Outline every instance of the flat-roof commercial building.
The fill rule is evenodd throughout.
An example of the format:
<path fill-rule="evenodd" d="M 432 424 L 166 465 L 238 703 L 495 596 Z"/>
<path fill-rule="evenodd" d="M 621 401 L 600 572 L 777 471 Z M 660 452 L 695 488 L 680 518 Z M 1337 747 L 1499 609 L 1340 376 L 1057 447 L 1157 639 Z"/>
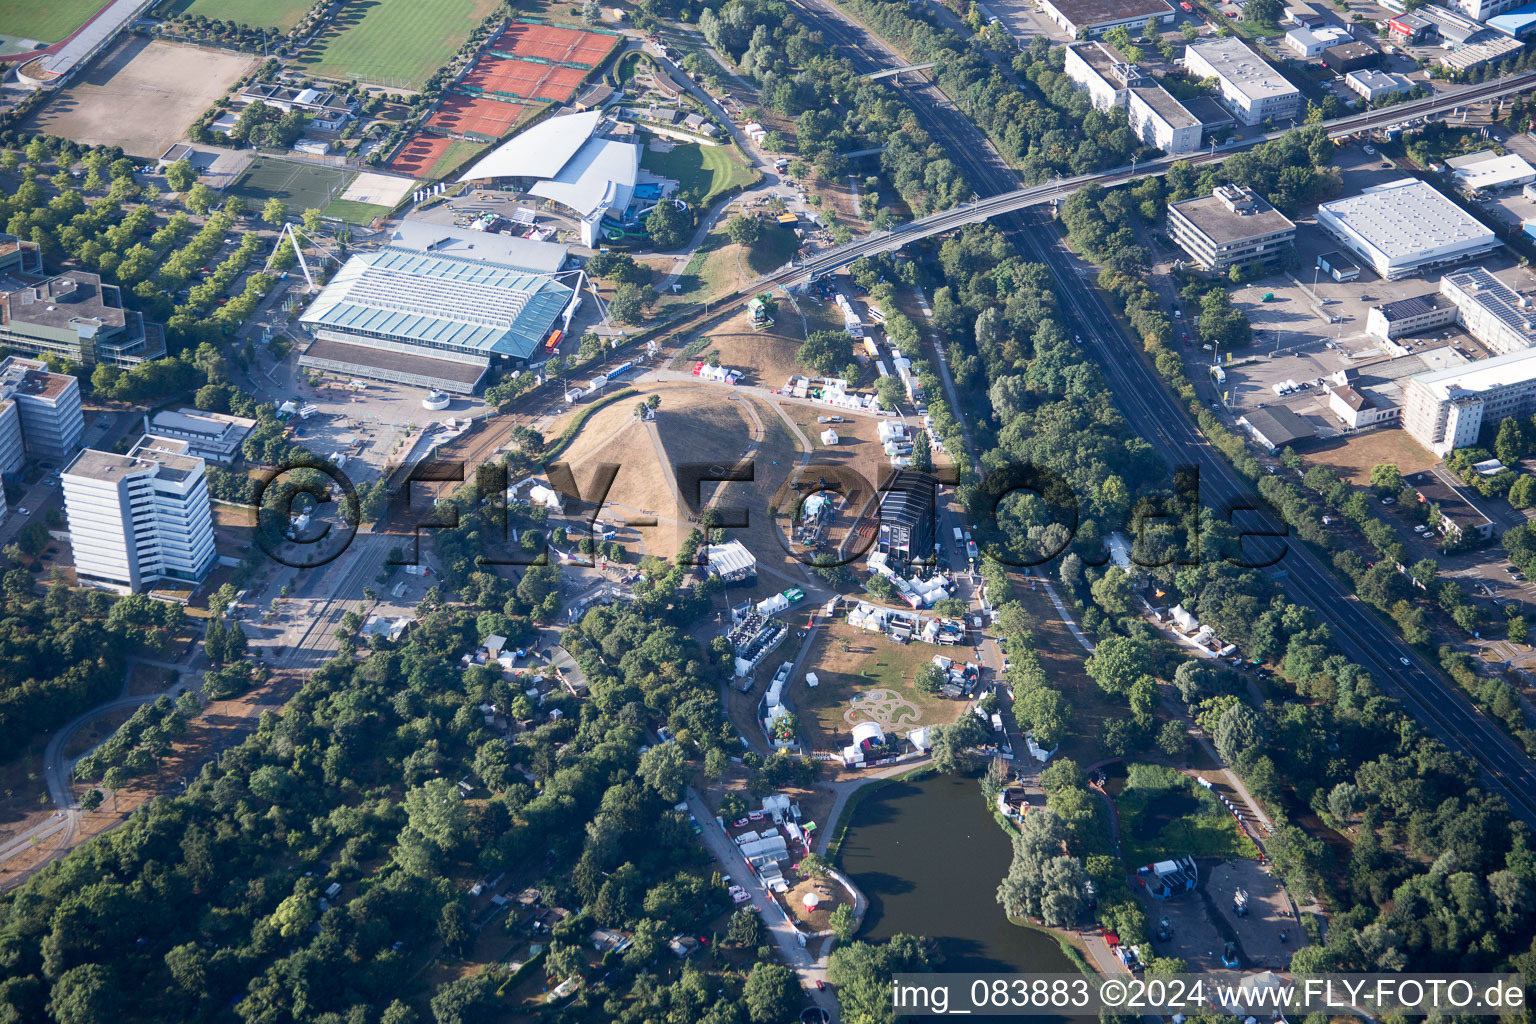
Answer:
<path fill-rule="evenodd" d="M 1168 206 L 1168 226 L 1171 237 L 1205 270 L 1222 271 L 1236 264 L 1267 261 L 1277 257 L 1295 243 L 1296 225 L 1249 188 L 1229 184 L 1217 188 L 1211 196 L 1181 201 Z"/>
<path fill-rule="evenodd" d="M 1319 225 L 1385 279 L 1398 280 L 1434 267 L 1454 264 L 1491 251 L 1499 245 L 1495 233 L 1425 182 L 1407 177 L 1368 189 L 1359 195 L 1321 204 L 1316 214 Z"/>
<path fill-rule="evenodd" d="M 258 423 L 254 419 L 184 407 L 176 410 L 162 410 L 151 417 L 145 416 L 146 433 L 187 443 L 187 454 L 215 463 L 230 464 L 240 458 L 243 441 Z"/>
<path fill-rule="evenodd" d="M 61 473 L 64 501 L 77 575 L 82 584 L 135 593 L 163 581 L 197 584 L 217 560 L 204 461 L 187 454 L 187 443 L 145 434 L 126 455 L 87 449 L 79 453 Z"/>
<path fill-rule="evenodd" d="M 1513 153 L 1501 155 L 1490 150 L 1452 158 L 1446 161 L 1449 172 L 1460 189 L 1467 192 L 1511 188 L 1536 181 L 1536 169 L 1522 157 Z"/>
<path fill-rule="evenodd" d="M 40 247 L 37 243 L 21 239 L 16 235 L 0 232 L 0 275 L 42 276 L 44 272 Z"/>
<path fill-rule="evenodd" d="M 1300 115 L 1301 93 L 1255 52 L 1235 37 L 1209 39 L 1190 44 L 1186 50 L 1186 68 L 1198 77 L 1215 77 L 1221 99 L 1239 121 L 1246 125 L 1257 125 L 1269 118 L 1277 123 Z"/>
<path fill-rule="evenodd" d="M 1411 377 L 1404 388 L 1403 427 L 1422 447 L 1443 458 L 1455 449 L 1476 444 L 1484 423 L 1495 423 L 1506 417 L 1526 418 L 1536 411 L 1536 350 L 1527 349 L 1464 365 L 1428 372 Z"/>
<path fill-rule="evenodd" d="M 390 247 L 351 257 L 302 316 L 300 322 L 315 339 L 300 360 L 301 365 L 462 394 L 472 393 L 493 362 L 523 361 L 533 354 L 571 298 L 572 290 L 552 278 L 487 261 Z"/>
<path fill-rule="evenodd" d="M 0 362 L 0 415 L 9 421 L 12 414 L 21 449 L 13 451 L 9 443 L 0 443 L 0 472 L 10 473 L 20 469 L 22 456 L 62 463 L 79 450 L 84 424 L 78 379 L 73 376 L 49 371 L 45 362 L 9 355 Z M 9 426 L 0 426 L 0 433 L 10 434 Z"/>
<path fill-rule="evenodd" d="M 1381 52 L 1364 42 L 1352 41 L 1331 46 L 1324 50 L 1321 60 L 1329 69 L 1341 74 L 1355 70 L 1373 67 L 1381 60 Z"/>
<path fill-rule="evenodd" d="M 1091 40 L 1068 44 L 1065 48 L 1063 69 L 1068 78 L 1088 92 L 1091 104 L 1096 110 L 1104 111 L 1126 105 L 1128 88 L 1133 83 L 1144 81 L 1144 77 L 1135 65 L 1122 61 L 1108 47 L 1097 41 Z"/>
<path fill-rule="evenodd" d="M 310 116 L 313 127 L 328 131 L 340 130 L 356 113 L 360 104 L 341 93 L 274 83 L 256 82 L 242 91 L 238 98 L 245 104 L 258 101 L 284 112 L 299 111 Z"/>
<path fill-rule="evenodd" d="M 1515 38 L 1522 39 L 1536 31 L 1536 3 L 1527 3 L 1486 19 L 1486 23 L 1490 28 Z"/>
<path fill-rule="evenodd" d="M 1455 305 L 1432 294 L 1385 303 L 1371 308 L 1367 315 L 1367 334 L 1383 341 L 1419 334 L 1455 323 L 1458 311 Z"/>
<path fill-rule="evenodd" d="M 1419 45 L 1435 34 L 1435 26 L 1432 22 L 1413 13 L 1404 13 L 1395 16 L 1388 21 L 1389 38 L 1399 45 Z"/>
<path fill-rule="evenodd" d="M 1303 26 L 1321 25 L 1324 21 L 1324 16 L 1317 8 L 1310 4 L 1302 2 L 1298 2 L 1285 6 L 1285 23 Z"/>
<path fill-rule="evenodd" d="M 1461 13 L 1470 19 L 1481 22 L 1486 22 L 1491 18 L 1514 10 L 1529 2 L 1529 0 L 1454 0 L 1453 6 Z"/>
<path fill-rule="evenodd" d="M 1525 351 L 1536 344 L 1536 308 L 1530 298 L 1505 285 L 1484 268 L 1476 267 L 1443 275 L 1439 292 L 1458 310 L 1461 323 L 1468 332 L 1492 352 L 1502 354 Z"/>
<path fill-rule="evenodd" d="M 144 320 L 137 312 L 124 307 L 119 287 L 104 283 L 98 275 L 73 269 L 43 282 L 23 285 L 0 295 L 0 345 L 36 355 L 51 354 L 85 365 L 100 363 L 129 367 L 165 355 L 164 339 L 160 326 Z"/>
<path fill-rule="evenodd" d="M 1163 24 L 1171 24 L 1175 17 L 1173 7 L 1164 0 L 1041 0 L 1041 10 L 1065 31 L 1074 36 L 1097 36 L 1117 26 L 1130 28 L 1143 26 L 1151 19 Z"/>
<path fill-rule="evenodd" d="M 1160 149 L 1169 155 L 1181 155 L 1197 151 L 1201 145 L 1203 130 L 1201 122 L 1159 84 L 1149 81 L 1133 84 L 1127 91 L 1127 110 L 1129 125 L 1144 144 Z"/>
<path fill-rule="evenodd" d="M 406 218 L 394 229 L 389 242 L 390 247 L 438 255 L 488 261 L 532 274 L 553 274 L 563 269 L 568 255 L 568 247 L 554 243 L 532 240 L 512 234 L 465 229 Z"/>
<path fill-rule="evenodd" d="M 1342 283 L 1358 279 L 1361 272 L 1360 267 L 1355 262 L 1345 255 L 1335 250 L 1320 254 L 1316 260 L 1316 266 L 1318 270 L 1329 275 L 1334 281 Z"/>
<path fill-rule="evenodd" d="M 1467 43 L 1440 57 L 1440 64 L 1449 70 L 1466 72 L 1501 62 L 1516 55 L 1525 46 L 1520 40 L 1491 32 L 1488 37 Z"/>
<path fill-rule="evenodd" d="M 639 174 L 639 149 L 634 143 L 595 135 L 603 116 L 600 110 L 588 111 L 549 118 L 516 135 L 484 156 L 461 176 L 460 181 L 510 180 L 534 195 L 549 199 L 571 210 L 580 220 L 582 244 L 594 247 L 602 243 L 604 217 L 633 224 L 640 211 L 631 209 Z"/>
<path fill-rule="evenodd" d="M 1395 73 L 1365 69 L 1349 71 L 1344 77 L 1345 86 L 1369 103 L 1388 96 L 1411 91 L 1414 86 L 1413 82 L 1405 76 Z"/>
<path fill-rule="evenodd" d="M 1321 54 L 1330 46 L 1349 41 L 1352 37 L 1347 29 L 1339 26 L 1321 25 L 1315 27 L 1300 25 L 1287 32 L 1282 42 L 1285 48 L 1303 58 L 1311 58 Z"/>

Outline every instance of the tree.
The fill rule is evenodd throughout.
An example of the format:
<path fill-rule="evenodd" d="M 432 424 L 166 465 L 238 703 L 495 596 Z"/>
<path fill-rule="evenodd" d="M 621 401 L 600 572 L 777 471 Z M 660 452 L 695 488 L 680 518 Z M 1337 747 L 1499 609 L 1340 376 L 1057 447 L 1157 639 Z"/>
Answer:
<path fill-rule="evenodd" d="M 188 191 L 196 182 L 196 173 L 188 159 L 182 158 L 167 166 L 166 173 L 167 183 L 171 190 L 179 193 Z"/>
<path fill-rule="evenodd" d="M 1250 0 L 1243 12 L 1245 19 L 1252 22 L 1262 24 L 1276 24 L 1283 11 L 1283 5 L 1280 0 Z"/>
<path fill-rule="evenodd" d="M 87 963 L 65 971 L 54 984 L 49 1005 L 53 1020 L 60 1024 L 99 1024 L 117 1017 L 122 1006 L 121 985 L 111 967 L 97 963 Z"/>
<path fill-rule="evenodd" d="M 1494 443 L 1494 455 L 1507 466 L 1516 464 L 1523 456 L 1525 447 L 1524 436 L 1519 422 L 1513 417 L 1505 417 L 1499 425 Z"/>
<path fill-rule="evenodd" d="M 1217 722 L 1213 738 L 1222 760 L 1228 765 L 1235 764 L 1242 753 L 1256 746 L 1261 738 L 1261 723 L 1257 712 L 1242 702 L 1236 700 L 1223 712 Z"/>
<path fill-rule="evenodd" d="M 263 206 L 261 217 L 264 222 L 273 227 L 279 227 L 286 219 L 286 206 L 280 197 L 273 196 L 267 200 Z"/>
<path fill-rule="evenodd" d="M 1059 816 L 1047 809 L 1033 812 L 1026 817 L 1013 841 L 1014 857 L 1007 874 L 998 887 L 997 899 L 1009 916 L 1037 916 L 1050 926 L 1067 926 L 1075 922 L 1085 906 L 1087 891 L 1087 876 L 1079 860 L 1065 855 L 1067 827 Z"/>
<path fill-rule="evenodd" d="M 852 938 L 854 927 L 854 915 L 851 905 L 844 903 L 836 907 L 829 918 L 829 926 L 838 939 L 845 942 Z"/>
<path fill-rule="evenodd" d="M 1114 694 L 1126 694 L 1140 677 L 1152 674 L 1154 669 L 1154 652 L 1151 646 L 1143 640 L 1115 635 L 1108 637 L 1099 643 L 1094 653 L 1085 662 L 1086 671 L 1104 691 Z"/>
<path fill-rule="evenodd" d="M 742 996 L 751 1020 L 759 1024 L 778 1024 L 791 1018 L 798 1008 L 799 990 L 794 974 L 788 967 L 775 963 L 758 962 L 748 976 L 742 990 Z"/>
<path fill-rule="evenodd" d="M 638 776 L 669 804 L 675 803 L 679 800 L 690 770 L 684 753 L 678 743 L 663 743 L 653 746 L 640 756 Z"/>
<path fill-rule="evenodd" d="M 595 26 L 601 23 L 601 10 L 599 4 L 594 0 L 586 0 L 581 9 L 583 22 L 590 26 Z"/>
<path fill-rule="evenodd" d="M 728 927 L 727 940 L 738 947 L 755 950 L 764 940 L 764 931 L 758 914 L 749 910 L 739 910 L 731 915 Z"/>
<path fill-rule="evenodd" d="M 1523 644 L 1528 643 L 1528 622 L 1523 616 L 1517 615 L 1508 620 L 1508 638 L 1511 642 Z"/>
<path fill-rule="evenodd" d="M 1350 821 L 1359 810 L 1361 802 L 1360 789 L 1353 783 L 1345 781 L 1339 783 L 1329 792 L 1327 800 L 1329 811 L 1334 817 L 1344 822 Z"/>
<path fill-rule="evenodd" d="M 664 250 L 674 248 L 684 243 L 692 226 L 692 217 L 688 212 L 678 209 L 674 202 L 665 200 L 657 205 L 646 218 L 645 228 L 656 248 Z"/>
<path fill-rule="evenodd" d="M 739 214 L 727 221 L 726 230 L 727 234 L 734 243 L 749 247 L 757 243 L 762 237 L 762 222 L 758 217 Z"/>
<path fill-rule="evenodd" d="M 304 230 L 312 235 L 320 231 L 324 222 L 322 210 L 309 208 L 302 211 L 301 218 Z"/>
<path fill-rule="evenodd" d="M 101 783 L 112 792 L 114 813 L 117 808 L 118 791 L 126 785 L 129 777 L 124 768 L 120 766 L 114 766 L 107 769 Z"/>
<path fill-rule="evenodd" d="M 475 1024 L 492 1019 L 495 1015 L 495 983 L 486 973 L 472 976 L 458 978 L 443 985 L 432 999 L 430 1005 L 434 1020 L 438 1024 Z"/>
<path fill-rule="evenodd" d="M 187 209 L 200 216 L 207 215 L 214 205 L 216 197 L 211 189 L 201 183 L 196 183 L 189 191 L 184 194 L 184 203 Z"/>
<path fill-rule="evenodd" d="M 88 812 L 95 810 L 103 802 L 104 797 L 100 789 L 92 788 L 81 796 L 79 803 L 82 810 Z"/>
<path fill-rule="evenodd" d="M 1165 722 L 1158 732 L 1157 743 L 1159 750 L 1171 759 L 1182 760 L 1188 753 L 1189 742 L 1186 727 L 1182 722 L 1174 720 Z"/>
<path fill-rule="evenodd" d="M 919 692 L 930 695 L 937 694 L 945 681 L 945 673 L 934 664 L 929 662 L 923 664 L 916 673 L 915 684 Z"/>
<path fill-rule="evenodd" d="M 438 933 L 445 946 L 453 955 L 463 957 L 472 941 L 474 935 L 469 914 L 461 900 L 454 899 L 443 906 L 438 923 Z"/>
<path fill-rule="evenodd" d="M 643 322 L 643 301 L 641 287 L 631 282 L 627 282 L 618 286 L 609 303 L 609 310 L 614 319 L 624 324 L 637 325 Z"/>
<path fill-rule="evenodd" d="M 933 727 L 933 740 L 932 755 L 934 767 L 942 772 L 955 773 L 963 772 L 971 768 L 971 758 L 966 749 L 982 744 L 988 739 L 987 732 L 974 715 L 964 714 L 953 724 Z"/>
<path fill-rule="evenodd" d="M 450 779 L 432 779 L 408 792 L 405 798 L 405 808 L 409 828 L 446 853 L 454 849 L 467 837 L 468 814 L 460 797 L 457 785 Z"/>

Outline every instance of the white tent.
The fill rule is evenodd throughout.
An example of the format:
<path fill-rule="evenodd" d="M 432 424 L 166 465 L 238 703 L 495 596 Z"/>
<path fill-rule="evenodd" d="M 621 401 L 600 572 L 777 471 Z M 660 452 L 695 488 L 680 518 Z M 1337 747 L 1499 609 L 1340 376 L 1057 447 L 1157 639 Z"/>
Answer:
<path fill-rule="evenodd" d="M 851 730 L 853 745 L 860 745 L 867 741 L 872 741 L 883 744 L 885 737 L 883 731 L 878 723 L 870 721 L 856 723 Z"/>

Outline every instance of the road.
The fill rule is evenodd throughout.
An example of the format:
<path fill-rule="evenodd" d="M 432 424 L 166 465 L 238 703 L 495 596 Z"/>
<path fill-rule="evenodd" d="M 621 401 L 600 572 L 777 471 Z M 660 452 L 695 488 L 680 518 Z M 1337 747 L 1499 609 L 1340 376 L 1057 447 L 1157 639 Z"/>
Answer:
<path fill-rule="evenodd" d="M 1432 668 L 1351 593 L 1310 551 L 1295 543 L 1285 557 L 1286 587 L 1293 601 L 1314 609 L 1331 628 L 1341 652 L 1370 671 L 1434 736 L 1480 765 L 1490 790 L 1505 798 L 1515 816 L 1536 825 L 1536 768 L 1515 743 L 1471 705 L 1457 688 Z M 1005 217 L 1000 224 L 1026 256 L 1049 266 L 1064 313 L 1085 340 L 1084 348 L 1100 366 L 1132 428 L 1155 445 L 1169 466 L 1198 465 L 1203 503 L 1220 509 L 1252 495 L 1253 489 L 1202 436 L 1186 410 L 1143 357 L 1141 347 L 1126 335 L 1086 276 L 1094 271 L 1068 251 L 1055 228 L 1037 213 L 1021 217 Z M 1037 205 L 1048 192 L 1078 187 L 1083 180 L 1019 190 L 1016 176 L 972 121 L 954 116 L 951 102 L 929 81 L 907 84 L 908 74 L 898 87 L 926 129 L 941 141 L 978 187 L 996 193 L 992 199 L 925 220 L 948 219 L 946 230 L 972 221 L 979 207 L 991 218 Z M 856 70 L 872 70 L 906 61 L 835 6 L 822 0 L 795 0 L 803 17 L 853 60 Z M 1342 135 L 1529 88 L 1536 73 L 1526 73 L 1423 101 L 1340 119 L 1329 124 L 1330 135 Z M 849 262 L 840 250 L 819 255 L 796 269 L 813 277 Z M 930 233 L 926 225 L 898 242 L 875 237 L 874 246 L 894 248 Z M 1121 171 L 1087 177 L 1107 184 L 1130 176 Z"/>

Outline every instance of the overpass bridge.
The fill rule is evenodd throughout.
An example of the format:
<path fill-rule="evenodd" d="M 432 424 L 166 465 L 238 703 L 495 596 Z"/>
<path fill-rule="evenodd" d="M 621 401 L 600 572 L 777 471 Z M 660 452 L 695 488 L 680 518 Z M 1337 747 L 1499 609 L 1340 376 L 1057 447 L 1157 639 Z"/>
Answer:
<path fill-rule="evenodd" d="M 927 70 L 937 66 L 937 62 L 926 62 L 928 63 L 910 64 L 861 75 L 863 79 L 871 81 L 897 76 L 903 72 Z"/>
<path fill-rule="evenodd" d="M 1165 157 L 1145 163 L 1072 177 L 1002 193 L 908 222 L 894 229 L 873 233 L 801 261 L 795 261 L 764 277 L 753 286 L 760 288 L 811 282 L 866 256 L 895 251 L 922 239 L 1045 203 L 1063 200 L 1088 183 L 1111 187 L 1142 176 L 1164 174 L 1172 164 L 1182 159 L 1196 165 L 1219 163 L 1231 155 L 1283 136 L 1285 131 L 1275 131 L 1228 147 L 1214 147 L 1210 152 L 1184 157 Z M 1329 138 L 1336 139 L 1418 118 L 1442 114 L 1470 104 L 1530 92 L 1536 85 L 1536 70 L 1513 75 L 1441 95 L 1339 118 L 1325 124 Z"/>

